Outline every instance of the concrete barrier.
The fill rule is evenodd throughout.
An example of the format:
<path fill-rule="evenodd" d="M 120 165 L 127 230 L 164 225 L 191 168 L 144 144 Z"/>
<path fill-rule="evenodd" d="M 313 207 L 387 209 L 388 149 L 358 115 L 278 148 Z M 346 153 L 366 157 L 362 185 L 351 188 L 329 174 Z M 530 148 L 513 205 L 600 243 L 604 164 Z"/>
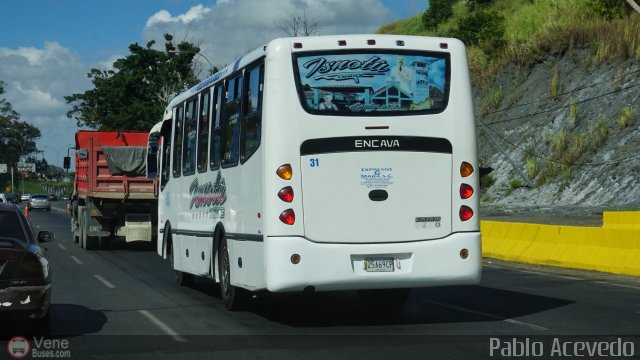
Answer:
<path fill-rule="evenodd" d="M 640 212 L 632 211 L 623 212 L 604 212 L 603 227 L 587 227 L 488 221 L 481 221 L 483 256 L 511 261 L 599 271 L 620 274 L 640 276 Z"/>

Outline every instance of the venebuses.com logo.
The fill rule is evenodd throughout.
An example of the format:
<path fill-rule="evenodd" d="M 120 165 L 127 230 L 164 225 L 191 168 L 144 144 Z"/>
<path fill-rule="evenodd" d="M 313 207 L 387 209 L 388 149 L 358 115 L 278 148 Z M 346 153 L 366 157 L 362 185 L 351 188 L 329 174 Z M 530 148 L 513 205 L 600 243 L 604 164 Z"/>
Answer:
<path fill-rule="evenodd" d="M 15 336 L 7 342 L 7 350 L 10 356 L 17 359 L 25 358 L 29 356 L 32 358 L 71 358 L 71 352 L 69 349 L 69 341 L 66 339 L 46 339 L 43 337 L 35 338 L 31 341 L 22 336 Z"/>

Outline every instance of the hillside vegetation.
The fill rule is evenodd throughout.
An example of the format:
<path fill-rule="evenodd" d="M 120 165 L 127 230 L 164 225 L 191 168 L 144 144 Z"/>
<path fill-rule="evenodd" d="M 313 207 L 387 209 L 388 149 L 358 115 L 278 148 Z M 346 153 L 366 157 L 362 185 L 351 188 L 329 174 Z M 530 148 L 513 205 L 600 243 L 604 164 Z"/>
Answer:
<path fill-rule="evenodd" d="M 474 98 L 481 165 L 493 168 L 493 172 L 481 180 L 483 208 L 554 208 L 587 209 L 640 208 L 640 189 L 637 185 L 640 167 L 640 16 L 621 0 L 433 0 L 432 4 L 451 2 L 451 12 L 433 12 L 441 21 L 432 21 L 421 14 L 389 24 L 378 30 L 382 33 L 457 37 L 466 42 L 474 90 Z"/>

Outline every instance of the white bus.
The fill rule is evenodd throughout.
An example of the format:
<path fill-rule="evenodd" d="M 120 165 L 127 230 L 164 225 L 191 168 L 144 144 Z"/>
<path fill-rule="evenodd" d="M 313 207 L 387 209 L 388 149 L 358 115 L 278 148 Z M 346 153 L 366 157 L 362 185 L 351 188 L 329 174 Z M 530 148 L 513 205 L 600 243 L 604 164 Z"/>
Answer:
<path fill-rule="evenodd" d="M 406 302 L 410 288 L 478 283 L 481 275 L 481 244 L 478 216 L 478 164 L 472 98 L 465 46 L 457 39 L 386 35 L 352 35 L 276 39 L 241 58 L 172 100 L 159 127 L 158 164 L 160 180 L 157 253 L 169 259 L 181 285 L 200 275 L 220 282 L 223 303 L 230 309 L 241 307 L 251 291 L 285 292 L 355 290 L 366 299 L 383 298 L 396 303 Z"/>

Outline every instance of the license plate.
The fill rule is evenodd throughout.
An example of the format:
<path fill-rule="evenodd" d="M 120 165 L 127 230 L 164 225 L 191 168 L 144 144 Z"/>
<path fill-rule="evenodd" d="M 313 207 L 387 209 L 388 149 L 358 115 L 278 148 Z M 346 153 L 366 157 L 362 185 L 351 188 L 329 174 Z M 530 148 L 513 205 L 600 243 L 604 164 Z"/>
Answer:
<path fill-rule="evenodd" d="M 365 271 L 370 272 L 394 272 L 394 259 L 390 257 L 373 257 L 371 258 L 365 258 Z"/>

